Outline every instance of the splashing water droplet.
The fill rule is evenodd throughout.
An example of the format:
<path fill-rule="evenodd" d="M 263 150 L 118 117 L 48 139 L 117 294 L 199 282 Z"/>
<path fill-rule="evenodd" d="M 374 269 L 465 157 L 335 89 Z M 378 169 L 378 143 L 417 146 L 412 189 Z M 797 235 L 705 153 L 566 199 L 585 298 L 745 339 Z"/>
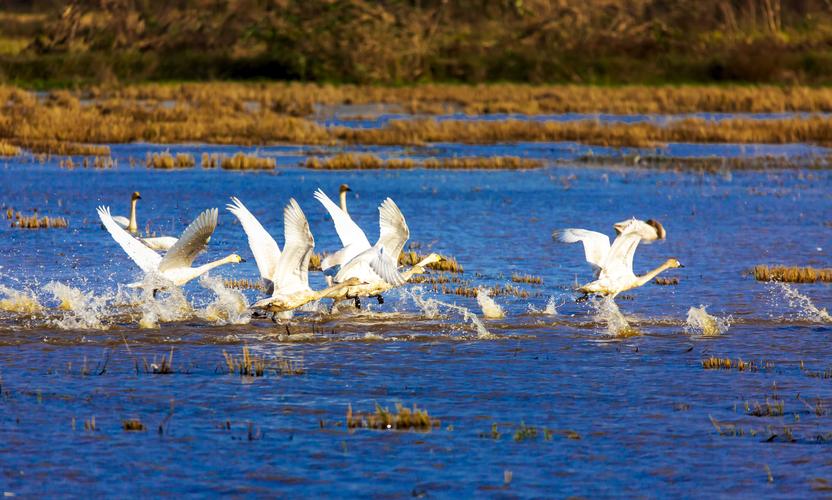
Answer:
<path fill-rule="evenodd" d="M 707 307 L 701 304 L 699 308 L 691 307 L 688 312 L 685 326 L 685 330 L 689 335 L 710 336 L 717 336 L 723 334 L 729 329 L 732 318 L 730 315 L 726 317 L 718 317 L 711 315 L 706 311 Z"/>
<path fill-rule="evenodd" d="M 594 320 L 607 326 L 607 334 L 617 337 L 627 337 L 641 334 L 638 330 L 630 325 L 626 318 L 620 311 L 617 305 L 611 297 L 604 297 L 602 298 L 594 298 L 589 301 L 589 305 L 593 311 Z"/>
<path fill-rule="evenodd" d="M 484 318 L 491 319 L 500 319 L 505 317 L 505 314 L 503 310 L 488 294 L 483 288 L 478 289 L 476 299 L 481 308 Z"/>
<path fill-rule="evenodd" d="M 809 297 L 799 292 L 796 287 L 783 282 L 771 281 L 770 286 L 771 293 L 774 295 L 775 300 L 780 297 L 785 298 L 789 307 L 797 311 L 797 319 L 819 323 L 832 323 L 832 318 L 825 308 L 818 308 Z"/>

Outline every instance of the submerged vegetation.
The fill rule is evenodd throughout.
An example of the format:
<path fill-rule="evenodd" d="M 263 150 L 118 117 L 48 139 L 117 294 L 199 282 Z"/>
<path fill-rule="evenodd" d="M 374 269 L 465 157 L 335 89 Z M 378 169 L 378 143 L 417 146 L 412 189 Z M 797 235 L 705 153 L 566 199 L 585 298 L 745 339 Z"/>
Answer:
<path fill-rule="evenodd" d="M 753 275 L 757 281 L 775 281 L 793 283 L 810 283 L 823 282 L 832 283 L 832 269 L 818 269 L 810 267 L 776 266 L 757 265 L 753 269 Z"/>

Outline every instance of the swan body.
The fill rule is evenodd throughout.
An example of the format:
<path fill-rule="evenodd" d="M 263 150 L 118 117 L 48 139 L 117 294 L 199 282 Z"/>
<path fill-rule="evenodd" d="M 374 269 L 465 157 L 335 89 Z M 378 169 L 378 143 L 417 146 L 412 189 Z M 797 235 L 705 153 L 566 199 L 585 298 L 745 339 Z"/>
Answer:
<path fill-rule="evenodd" d="M 677 259 L 669 259 L 659 267 L 641 276 L 634 275 L 633 262 L 635 250 L 640 242 L 664 239 L 666 232 L 661 224 L 652 220 L 645 222 L 634 218 L 629 220 L 617 223 L 614 227 L 618 235 L 612 244 L 607 236 L 601 233 L 584 229 L 566 229 L 555 231 L 552 238 L 564 243 L 574 243 L 579 242 L 583 244 L 586 259 L 595 272 L 595 280 L 577 289 L 584 294 L 596 294 L 614 297 L 622 292 L 642 286 L 667 269 L 683 267 Z"/>
<path fill-rule="evenodd" d="M 232 197 L 232 202 L 227 207 L 238 219 L 247 235 L 249 244 L 262 277 L 271 285 L 271 297 L 256 302 L 252 307 L 278 313 L 291 311 L 307 303 L 326 298 L 332 293 L 344 287 L 359 283 L 357 279 L 317 291 L 311 290 L 308 280 L 308 270 L 309 262 L 314 246 L 314 239 L 311 233 L 307 219 L 296 201 L 292 198 L 284 210 L 284 247 L 282 252 L 275 241 L 239 199 Z"/>
<path fill-rule="evenodd" d="M 433 263 L 442 261 L 443 257 L 435 253 L 431 253 L 409 269 L 401 273 L 392 267 L 392 271 L 395 275 L 391 274 L 390 266 L 380 267 L 376 267 L 379 278 L 371 282 L 363 283 L 357 278 L 350 278 L 347 283 L 352 283 L 340 289 L 332 291 L 328 297 L 336 301 L 366 297 L 376 297 L 407 282 L 414 275 L 424 273 L 427 266 Z M 370 267 L 378 265 L 372 262 Z"/>
<path fill-rule="evenodd" d="M 217 267 L 225 264 L 245 262 L 239 255 L 231 254 L 221 259 L 196 267 L 191 267 L 197 255 L 204 249 L 217 224 L 218 209 L 210 209 L 203 212 L 187 227 L 178 240 L 163 257 L 155 251 L 149 248 L 116 223 L 111 216 L 109 207 L 100 206 L 97 210 L 100 220 L 112 237 L 146 275 L 156 275 L 176 286 L 181 286 Z M 132 283 L 129 287 L 140 287 L 141 283 Z"/>
<path fill-rule="evenodd" d="M 140 192 L 136 191 L 131 194 L 131 206 L 129 218 L 122 216 L 111 216 L 112 220 L 118 225 L 135 236 L 138 232 L 138 228 L 136 212 L 137 202 L 141 197 Z M 175 245 L 177 238 L 166 236 L 159 237 L 137 238 L 150 249 L 160 251 L 166 251 Z"/>

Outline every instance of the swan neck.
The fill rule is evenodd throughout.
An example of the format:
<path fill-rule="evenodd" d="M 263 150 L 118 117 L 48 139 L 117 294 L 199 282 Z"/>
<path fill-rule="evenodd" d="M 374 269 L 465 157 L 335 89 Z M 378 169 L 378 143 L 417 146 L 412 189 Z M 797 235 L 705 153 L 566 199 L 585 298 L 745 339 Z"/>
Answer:
<path fill-rule="evenodd" d="M 208 272 L 213 269 L 222 265 L 232 263 L 232 256 L 230 255 L 221 259 L 207 263 L 196 268 L 194 268 L 195 276 L 199 276 Z"/>
<path fill-rule="evenodd" d="M 340 207 L 341 209 L 344 213 L 348 213 L 347 209 L 346 198 L 346 191 L 341 191 L 339 194 L 340 203 Z"/>
<path fill-rule="evenodd" d="M 665 263 L 643 275 L 638 278 L 637 282 L 637 286 L 642 286 L 650 281 L 658 275 L 666 270 L 670 267 L 669 263 L 665 262 Z"/>
<path fill-rule="evenodd" d="M 137 222 L 136 210 L 137 204 L 138 199 L 131 199 L 131 205 L 129 223 L 127 229 L 130 233 L 135 233 L 138 231 Z"/>

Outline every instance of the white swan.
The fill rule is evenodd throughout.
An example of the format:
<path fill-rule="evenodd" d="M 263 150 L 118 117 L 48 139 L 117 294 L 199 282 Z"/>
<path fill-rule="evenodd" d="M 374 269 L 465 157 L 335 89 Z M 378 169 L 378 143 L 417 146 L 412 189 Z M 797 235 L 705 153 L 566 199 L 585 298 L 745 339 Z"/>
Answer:
<path fill-rule="evenodd" d="M 351 188 L 346 184 L 341 184 L 339 187 L 339 194 L 340 208 L 344 213 L 348 213 L 347 208 L 346 200 L 346 196 L 347 192 L 352 192 Z"/>
<path fill-rule="evenodd" d="M 330 296 L 339 300 L 349 298 L 356 299 L 356 305 L 360 304 L 359 297 L 376 297 L 382 303 L 381 293 L 404 284 L 415 274 L 422 273 L 427 265 L 441 261 L 442 257 L 432 253 L 403 274 L 398 271 L 398 258 L 410 234 L 405 218 L 398 207 L 392 199 L 386 198 L 379 208 L 379 217 L 380 235 L 376 245 L 371 246 L 367 243 L 366 248 L 356 254 L 346 262 L 338 263 L 340 267 L 333 280 L 336 284 L 357 280 L 362 284 L 346 287 Z M 330 212 L 336 222 L 336 231 L 339 227 L 339 217 L 342 228 L 349 228 L 338 207 L 321 199 L 317 192 L 316 196 Z M 342 248 L 341 258 L 354 252 L 359 245 Z M 367 241 L 362 231 L 361 236 Z"/>
<path fill-rule="evenodd" d="M 315 191 L 314 196 L 326 209 L 332 218 L 337 233 L 342 245 L 342 249 L 324 258 L 321 262 L 321 268 L 329 278 L 333 275 L 333 270 L 337 273 L 337 268 L 349 262 L 359 254 L 372 247 L 371 246 L 364 232 L 352 219 L 346 211 L 346 191 L 350 189 L 345 185 L 341 185 L 341 207 L 337 206 L 321 189 Z"/>
<path fill-rule="evenodd" d="M 296 201 L 292 198 L 284 210 L 284 247 L 282 253 L 275 241 L 239 199 L 232 197 L 232 204 L 227 205 L 227 209 L 237 217 L 248 237 L 248 241 L 262 278 L 271 285 L 271 297 L 256 302 L 252 307 L 273 312 L 284 312 L 293 310 L 307 303 L 327 297 L 332 293 L 344 287 L 360 283 L 355 280 L 329 287 L 319 291 L 314 291 L 310 288 L 308 280 L 308 265 L 314 246 L 314 239 L 311 233 L 307 219 Z"/>
<path fill-rule="evenodd" d="M 205 210 L 186 228 L 176 243 L 163 257 L 143 244 L 115 222 L 110 214 L 110 208 L 101 206 L 96 210 L 102 223 L 114 239 L 138 266 L 147 274 L 155 274 L 177 286 L 181 286 L 214 268 L 224 264 L 245 262 L 238 254 L 231 254 L 224 258 L 195 268 L 191 267 L 195 258 L 205 247 L 217 224 L 218 210 L 214 209 Z M 131 283 L 129 287 L 140 287 L 142 283 Z"/>
<path fill-rule="evenodd" d="M 139 191 L 134 191 L 131 196 L 131 206 L 129 218 L 122 216 L 112 216 L 113 221 L 124 229 L 134 235 L 138 233 L 137 216 L 137 201 L 142 199 Z M 139 238 L 140 241 L 153 250 L 166 251 L 176 244 L 177 238 L 165 236 L 155 237 Z"/>
<path fill-rule="evenodd" d="M 641 241 L 650 241 L 665 238 L 666 233 L 662 225 L 656 221 L 650 220 L 646 222 L 634 218 L 614 225 L 618 236 L 611 245 L 608 237 L 604 234 L 583 229 L 566 229 L 555 231 L 552 236 L 558 241 L 566 243 L 583 242 L 586 260 L 594 268 L 596 280 L 582 286 L 578 290 L 585 294 L 609 295 L 614 298 L 621 292 L 642 286 L 667 269 L 684 267 L 676 258 L 669 259 L 659 267 L 641 276 L 635 276 L 633 269 L 633 259 L 636 248 Z"/>

